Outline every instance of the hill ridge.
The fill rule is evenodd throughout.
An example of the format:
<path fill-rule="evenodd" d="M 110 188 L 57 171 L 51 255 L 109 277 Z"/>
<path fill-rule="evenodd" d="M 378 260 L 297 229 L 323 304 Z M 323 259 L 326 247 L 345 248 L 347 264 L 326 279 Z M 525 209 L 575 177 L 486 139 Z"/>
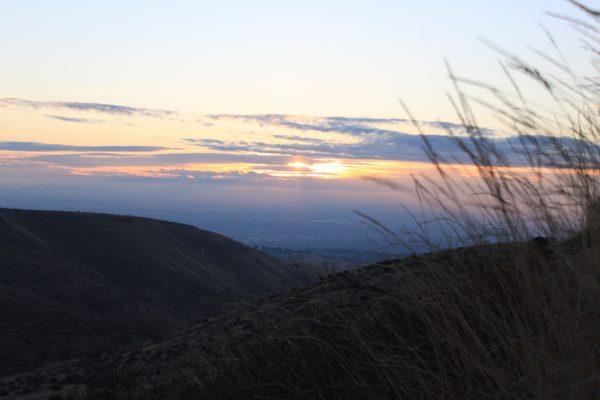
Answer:
<path fill-rule="evenodd" d="M 90 355 L 111 347 L 129 344 L 133 338 L 147 339 L 159 337 L 206 317 L 219 314 L 232 303 L 255 299 L 313 281 L 314 277 L 259 251 L 220 235 L 188 225 L 147 218 L 83 212 L 28 210 L 0 208 L 0 318 L 7 328 L 0 332 L 0 359 L 9 359 L 0 368 L 0 375 L 63 359 Z M 57 346 L 46 346 L 50 342 L 55 342 Z M 67 335 L 69 328 L 76 334 Z"/>

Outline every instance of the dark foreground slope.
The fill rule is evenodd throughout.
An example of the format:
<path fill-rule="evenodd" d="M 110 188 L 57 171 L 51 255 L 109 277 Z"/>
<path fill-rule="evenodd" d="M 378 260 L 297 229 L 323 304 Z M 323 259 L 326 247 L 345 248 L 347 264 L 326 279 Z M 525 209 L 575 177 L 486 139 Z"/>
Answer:
<path fill-rule="evenodd" d="M 80 361 L 2 381 L 0 387 L 13 393 L 24 387 L 63 399 L 396 399 L 596 399 L 600 394 L 600 337 L 599 284 L 600 248 L 560 244 L 540 248 L 532 243 L 460 249 L 388 262 L 326 277 L 319 283 L 296 289 L 202 323 L 164 339 L 106 353 L 98 358 Z M 52 391 L 47 382 L 61 382 Z"/>
<path fill-rule="evenodd" d="M 185 225 L 142 218 L 84 213 L 29 211 L 0 209 L 0 375 L 39 366 L 46 362 L 75 358 L 145 339 L 158 337 L 225 310 L 228 302 L 237 302 L 265 296 L 311 281 L 310 277 L 297 269 L 283 265 L 274 258 L 222 236 Z"/>

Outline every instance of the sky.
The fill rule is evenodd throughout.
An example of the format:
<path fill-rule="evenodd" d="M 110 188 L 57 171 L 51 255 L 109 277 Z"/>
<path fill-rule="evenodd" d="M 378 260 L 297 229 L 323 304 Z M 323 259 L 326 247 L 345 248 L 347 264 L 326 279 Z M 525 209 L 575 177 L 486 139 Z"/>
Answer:
<path fill-rule="evenodd" d="M 568 59 L 583 66 L 587 57 L 576 49 L 577 34 L 567 24 L 545 14 L 549 11 L 565 15 L 579 15 L 567 1 L 550 0 L 502 1 L 301 1 L 59 1 L 0 0 L 0 206 L 71 209 L 130 213 L 192 222 L 250 243 L 346 245 L 363 241 L 364 229 L 353 210 L 366 210 L 383 218 L 397 218 L 398 204 L 416 205 L 411 192 L 411 176 L 433 173 L 413 124 L 407 118 L 397 99 L 405 101 L 430 139 L 446 153 L 452 154 L 446 135 L 462 130 L 445 93 L 451 90 L 444 58 L 462 75 L 503 86 L 508 85 L 498 62 L 498 53 L 482 42 L 482 37 L 527 59 L 536 59 L 531 49 L 553 50 L 543 27 L 554 34 Z M 483 110 L 480 121 L 490 134 L 507 136 L 499 122 Z M 326 240 L 313 232 L 323 232 L 322 223 L 331 227 Z M 393 179 L 394 188 L 376 183 Z M 274 224 L 272 213 L 288 225 Z"/>

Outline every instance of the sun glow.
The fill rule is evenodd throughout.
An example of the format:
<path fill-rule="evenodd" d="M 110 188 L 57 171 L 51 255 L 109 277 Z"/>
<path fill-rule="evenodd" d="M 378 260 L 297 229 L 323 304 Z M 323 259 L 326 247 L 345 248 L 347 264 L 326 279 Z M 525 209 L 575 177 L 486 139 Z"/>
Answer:
<path fill-rule="evenodd" d="M 325 162 L 310 164 L 305 162 L 299 161 L 292 162 L 287 165 L 304 175 L 326 177 L 340 177 L 344 175 L 348 169 L 346 165 L 337 160 L 332 162 Z"/>
<path fill-rule="evenodd" d="M 309 165 L 303 162 L 297 161 L 296 162 L 292 162 L 287 165 L 295 169 L 309 169 Z"/>
<path fill-rule="evenodd" d="M 338 161 L 327 163 L 319 163 L 312 165 L 309 167 L 313 172 L 318 174 L 333 175 L 342 175 L 346 172 L 347 168 L 346 166 Z"/>

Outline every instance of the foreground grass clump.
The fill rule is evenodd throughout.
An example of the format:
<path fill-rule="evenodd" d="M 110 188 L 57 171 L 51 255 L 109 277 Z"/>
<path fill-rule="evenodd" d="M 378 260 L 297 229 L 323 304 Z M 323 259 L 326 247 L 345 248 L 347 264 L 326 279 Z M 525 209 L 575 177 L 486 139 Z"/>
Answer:
<path fill-rule="evenodd" d="M 533 254 L 521 254 L 522 260 L 490 260 L 483 256 L 477 265 L 466 266 L 468 270 L 453 276 L 439 276 L 426 282 L 412 282 L 423 285 L 407 293 L 391 292 L 379 297 L 367 310 L 357 310 L 352 307 L 333 309 L 318 306 L 288 334 L 273 327 L 274 338 L 260 340 L 253 346 L 234 347 L 228 355 L 235 359 L 206 384 L 190 386 L 188 398 L 295 398 L 349 399 L 418 398 L 432 399 L 533 398 L 541 399 L 590 398 L 599 387 L 597 344 L 600 320 L 594 306 L 599 304 L 598 288 L 582 288 L 593 276 L 575 276 L 570 269 L 582 262 L 592 263 L 600 258 L 596 255 L 577 254 L 563 264 L 554 264 L 541 261 Z"/>
<path fill-rule="evenodd" d="M 372 266 L 350 273 L 332 275 L 319 284 L 288 294 L 199 326 L 170 341 L 146 347 L 169 355 L 159 362 L 155 356 L 111 371 L 98 376 L 94 371 L 88 380 L 89 398 L 190 399 L 392 399 L 400 398 L 437 399 L 591 399 L 599 395 L 600 384 L 598 339 L 600 334 L 599 281 L 600 246 L 587 246 L 579 239 L 540 247 L 534 243 L 479 246 L 430 254 Z"/>

